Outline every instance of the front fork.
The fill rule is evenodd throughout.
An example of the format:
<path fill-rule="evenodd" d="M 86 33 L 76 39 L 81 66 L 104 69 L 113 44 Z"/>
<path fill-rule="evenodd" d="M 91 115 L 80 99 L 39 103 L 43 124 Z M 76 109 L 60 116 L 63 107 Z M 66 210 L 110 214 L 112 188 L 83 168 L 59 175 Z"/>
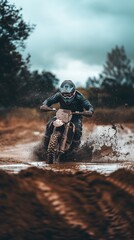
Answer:
<path fill-rule="evenodd" d="M 60 153 L 64 153 L 66 149 L 66 145 L 68 137 L 68 134 L 70 126 L 70 122 L 69 122 L 64 125 L 65 127 L 63 134 L 62 134 L 60 143 L 59 150 Z M 74 135 L 75 130 L 75 126 L 73 124 L 72 129 L 73 127 L 72 131 Z M 54 127 L 53 131 L 54 132 L 52 133 L 57 132 L 57 127 Z M 60 137 L 60 134 L 59 135 Z"/>
<path fill-rule="evenodd" d="M 65 125 L 65 129 L 61 140 L 61 143 L 59 151 L 62 153 L 64 153 L 66 147 L 67 137 L 70 125 L 70 123 L 68 123 Z"/>

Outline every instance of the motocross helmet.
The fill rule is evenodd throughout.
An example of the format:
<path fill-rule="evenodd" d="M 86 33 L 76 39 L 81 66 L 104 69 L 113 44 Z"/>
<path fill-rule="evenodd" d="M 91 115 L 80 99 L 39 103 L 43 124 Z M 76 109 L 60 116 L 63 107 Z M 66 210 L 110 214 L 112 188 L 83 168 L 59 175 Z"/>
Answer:
<path fill-rule="evenodd" d="M 73 100 L 75 96 L 75 94 L 76 92 L 74 83 L 70 80 L 67 80 L 63 81 L 60 87 L 60 90 L 61 96 L 63 100 L 66 104 L 70 104 Z"/>

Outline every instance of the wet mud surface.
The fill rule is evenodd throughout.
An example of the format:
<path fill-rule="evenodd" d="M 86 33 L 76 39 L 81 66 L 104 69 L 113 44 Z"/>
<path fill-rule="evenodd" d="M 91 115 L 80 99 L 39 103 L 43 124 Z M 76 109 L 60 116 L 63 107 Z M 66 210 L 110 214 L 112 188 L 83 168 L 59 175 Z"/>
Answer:
<path fill-rule="evenodd" d="M 103 240 L 114 239 L 121 240 L 125 239 L 129 240 L 134 239 L 134 148 L 134 126 L 123 125 L 97 126 L 93 125 L 84 127 L 82 145 L 78 153 L 74 158 L 66 159 L 59 164 L 50 166 L 45 161 L 46 157 L 43 149 L 41 140 L 43 136 L 42 126 L 37 126 L 29 125 L 26 129 L 18 126 L 17 130 L 7 131 L 0 130 L 1 137 L 0 146 L 0 239 L 9 239 L 13 240 L 30 239 L 41 240 L 78 239 Z"/>
<path fill-rule="evenodd" d="M 47 171 L 35 168 L 30 168 L 15 175 L 0 171 L 0 204 L 1 208 L 0 221 L 0 239 L 41 239 L 45 240 L 52 239 L 88 239 L 92 240 L 99 239 L 134 239 L 134 173 L 126 170 L 119 170 L 106 177 L 95 172 L 85 172 L 79 171 L 74 174 L 70 173 Z"/>
<path fill-rule="evenodd" d="M 7 171 L 16 173 L 23 169 L 34 166 L 44 169 L 51 169 L 55 171 L 73 171 L 84 170 L 89 171 L 94 170 L 105 174 L 111 173 L 111 172 L 123 167 L 133 169 L 134 167 L 134 129 L 133 125 L 129 126 L 117 125 L 109 125 L 105 126 L 101 125 L 91 125 L 84 128 L 82 142 L 81 146 L 78 152 L 75 156 L 71 156 L 63 157 L 63 160 L 60 165 L 52 166 L 48 166 L 45 161 L 46 161 L 46 156 L 41 139 L 43 138 L 43 132 L 38 129 L 31 129 L 30 136 L 28 131 L 28 137 L 21 138 L 20 142 L 17 137 L 16 143 L 14 143 L 15 139 L 15 135 L 9 134 L 9 131 L 5 136 L 5 140 L 8 144 L 3 146 L 3 141 L 1 141 L 0 152 L 0 169 L 3 169 Z M 17 136 L 22 135 L 21 130 Z M 17 132 L 17 130 L 14 131 Z"/>

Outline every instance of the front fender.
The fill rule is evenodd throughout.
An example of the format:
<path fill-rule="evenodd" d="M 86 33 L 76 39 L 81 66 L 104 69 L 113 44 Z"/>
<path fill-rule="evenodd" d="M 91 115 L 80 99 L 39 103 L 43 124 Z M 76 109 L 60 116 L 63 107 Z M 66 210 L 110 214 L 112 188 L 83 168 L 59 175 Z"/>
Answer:
<path fill-rule="evenodd" d="M 63 120 L 57 119 L 54 121 L 53 120 L 53 125 L 57 128 L 63 126 L 65 124 L 61 121 Z"/>

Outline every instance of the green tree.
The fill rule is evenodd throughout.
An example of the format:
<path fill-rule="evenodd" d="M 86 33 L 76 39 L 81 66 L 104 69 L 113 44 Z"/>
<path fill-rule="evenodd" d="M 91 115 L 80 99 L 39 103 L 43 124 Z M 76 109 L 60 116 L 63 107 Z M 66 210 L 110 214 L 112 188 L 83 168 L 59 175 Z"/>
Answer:
<path fill-rule="evenodd" d="M 35 70 L 31 72 L 28 71 L 27 68 L 23 68 L 20 73 L 18 77 L 19 77 L 19 86 L 18 90 L 19 94 L 17 104 L 19 106 L 35 107 L 43 102 L 44 99 L 50 96 L 55 90 L 59 80 L 55 77 L 55 75 L 49 72 L 43 71 L 40 73 L 36 70 Z"/>
<path fill-rule="evenodd" d="M 102 74 L 100 76 L 101 82 L 101 87 L 103 90 L 103 92 L 107 93 L 109 97 L 109 101 L 107 98 L 107 102 L 109 102 L 111 106 L 116 106 L 122 104 L 128 103 L 132 106 L 134 104 L 134 100 L 129 96 L 133 96 L 134 92 L 134 69 L 131 65 L 130 59 L 128 58 L 126 53 L 124 47 L 120 47 L 116 46 L 111 52 L 107 54 L 107 57 Z"/>
<path fill-rule="evenodd" d="M 133 68 L 131 67 L 131 63 L 130 60 L 127 56 L 126 51 L 125 53 L 125 49 L 123 46 L 121 47 L 116 46 L 111 52 L 107 54 L 106 64 L 105 62 L 104 67 L 102 74 L 103 78 L 110 78 L 116 81 L 117 83 L 122 85 L 127 83 L 128 80 L 129 84 L 133 84 L 133 75 L 134 77 Z"/>
<path fill-rule="evenodd" d="M 18 89 L 20 88 L 20 84 L 19 82 L 20 78 L 18 77 L 23 68 L 27 68 L 27 65 L 29 61 L 29 57 L 28 55 L 27 59 L 23 59 L 22 52 L 25 48 L 25 44 L 24 43 L 26 39 L 27 39 L 34 27 L 33 25 L 31 26 L 28 24 L 24 22 L 23 18 L 21 13 L 22 9 L 17 9 L 14 4 L 10 4 L 8 0 L 0 0 L 0 93 L 1 91 L 0 98 L 0 105 L 9 106 L 9 105 L 13 105 L 16 103 L 18 94 Z"/>
<path fill-rule="evenodd" d="M 96 88 L 100 86 L 99 79 L 98 79 L 95 77 L 89 77 L 86 82 L 86 88 Z"/>
<path fill-rule="evenodd" d="M 33 107 L 33 106 L 37 106 L 37 105 L 42 103 L 42 102 L 45 98 L 49 97 L 50 94 L 54 91 L 55 91 L 55 88 L 59 80 L 53 74 L 49 72 L 43 71 L 40 73 L 36 70 L 32 72 L 28 83 L 27 90 L 28 94 L 25 95 L 26 104 Z"/>

